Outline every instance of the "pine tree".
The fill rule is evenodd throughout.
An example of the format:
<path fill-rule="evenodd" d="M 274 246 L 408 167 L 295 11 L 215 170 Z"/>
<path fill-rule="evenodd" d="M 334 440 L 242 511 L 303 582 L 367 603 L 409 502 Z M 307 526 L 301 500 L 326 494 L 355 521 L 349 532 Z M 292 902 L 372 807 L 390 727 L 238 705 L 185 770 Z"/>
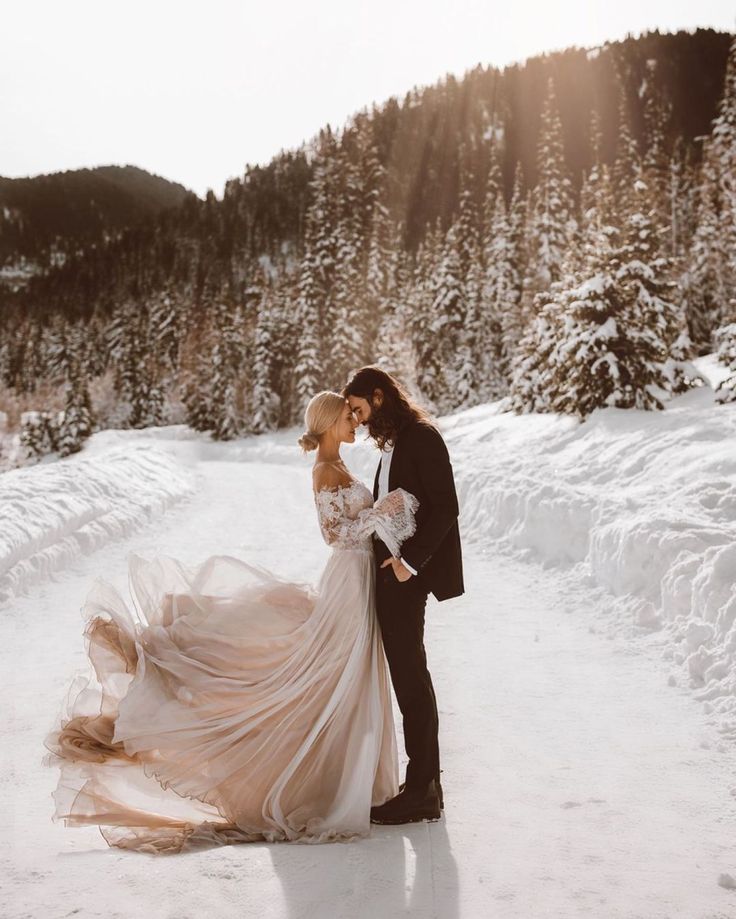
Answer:
<path fill-rule="evenodd" d="M 429 277 L 428 288 L 432 297 L 429 309 L 427 332 L 433 341 L 431 345 L 432 357 L 428 367 L 421 367 L 427 382 L 430 378 L 427 371 L 431 371 L 431 390 L 427 395 L 441 413 L 453 408 L 456 365 L 460 335 L 467 312 L 466 293 L 462 273 L 458 227 L 453 224 L 449 229 L 441 245 L 440 255 L 436 270 Z"/>
<path fill-rule="evenodd" d="M 109 319 L 105 331 L 105 343 L 110 361 L 115 370 L 114 377 L 114 383 L 117 393 L 123 398 L 127 398 L 127 378 L 122 371 L 122 366 L 127 357 L 129 335 L 133 320 L 133 307 L 129 300 L 118 306 Z"/>
<path fill-rule="evenodd" d="M 366 354 L 378 357 L 395 349 L 390 337 L 400 332 L 394 321 L 398 318 L 399 305 L 396 301 L 397 287 L 400 283 L 399 275 L 401 271 L 399 264 L 403 254 L 399 235 L 391 226 L 386 203 L 386 189 L 384 184 L 378 191 L 371 216 L 367 248 L 363 319 L 365 327 Z"/>
<path fill-rule="evenodd" d="M 297 313 L 301 331 L 295 369 L 297 397 L 297 414 L 301 416 L 308 402 L 314 394 L 325 387 L 327 378 L 331 375 L 330 358 L 334 325 L 334 311 L 333 294 L 337 242 L 335 234 L 338 210 L 336 198 L 337 172 L 337 145 L 329 128 L 320 134 L 319 150 L 315 159 L 310 189 L 312 201 L 307 212 L 303 257 L 301 261 Z"/>
<path fill-rule="evenodd" d="M 381 273 L 380 295 L 377 286 L 373 288 L 376 298 L 373 302 L 380 302 L 381 332 L 375 343 L 375 362 L 407 385 L 412 390 L 416 388 L 417 371 L 411 337 L 411 322 L 414 294 L 411 258 L 400 246 L 401 229 L 397 227 L 394 231 L 393 242 L 388 245 Z M 369 283 L 372 276 L 369 271 Z"/>
<path fill-rule="evenodd" d="M 58 452 L 62 457 L 81 450 L 83 443 L 92 434 L 94 427 L 94 421 L 87 383 L 83 370 L 78 362 L 73 362 L 70 366 L 66 397 L 66 405 L 60 422 L 58 434 Z"/>
<path fill-rule="evenodd" d="M 42 355 L 41 351 L 42 345 L 42 335 L 39 323 L 33 319 L 29 321 L 27 335 L 23 355 L 19 385 L 20 392 L 31 393 L 35 392 L 39 380 L 43 374 Z"/>
<path fill-rule="evenodd" d="M 45 455 L 55 452 L 59 449 L 59 437 L 60 413 L 48 411 L 28 411 L 21 414 L 20 442 L 29 459 L 38 459 Z"/>
<path fill-rule="evenodd" d="M 500 158 L 500 152 L 497 144 L 493 138 L 489 146 L 488 159 L 488 170 L 486 181 L 485 192 L 482 209 L 482 228 L 481 237 L 485 246 L 488 240 L 488 235 L 496 215 L 499 200 L 504 200 L 504 189 Z"/>
<path fill-rule="evenodd" d="M 470 262 L 464 282 L 465 317 L 458 335 L 455 361 L 456 369 L 453 375 L 454 394 L 451 403 L 453 409 L 470 407 L 479 404 L 483 399 L 481 388 L 484 381 L 481 368 L 482 348 L 481 309 L 481 293 L 483 282 L 483 267 L 479 251 L 475 258 Z"/>
<path fill-rule="evenodd" d="M 83 368 L 89 379 L 101 376 L 107 371 L 110 361 L 106 338 L 107 326 L 107 317 L 101 306 L 95 306 L 92 315 L 86 324 L 83 338 L 81 342 L 82 348 L 80 356 Z M 44 342 L 44 353 L 46 350 L 46 342 Z"/>
<path fill-rule="evenodd" d="M 600 273 L 594 274 L 577 287 L 568 288 L 559 281 L 522 340 L 516 357 L 511 392 L 511 407 L 518 412 L 563 412 L 584 418 L 595 409 L 607 406 L 648 409 L 661 408 L 665 381 L 661 370 L 664 354 L 660 337 L 644 323 L 637 299 L 626 298 L 631 291 L 622 286 L 616 272 L 612 272 L 613 262 L 602 250 L 600 254 Z"/>
<path fill-rule="evenodd" d="M 237 310 L 231 301 L 220 299 L 214 310 L 214 326 L 215 336 L 211 359 L 211 391 L 210 408 L 212 415 L 212 437 L 217 440 L 229 440 L 238 436 L 243 425 L 238 403 L 239 399 L 238 380 L 241 379 L 242 343 L 238 334 Z"/>
<path fill-rule="evenodd" d="M 193 430 L 201 432 L 210 432 L 213 427 L 213 417 L 211 381 L 207 376 L 211 369 L 207 360 L 202 357 L 196 363 L 195 367 L 182 374 L 181 387 L 181 397 L 185 410 L 185 416 L 186 424 Z"/>
<path fill-rule="evenodd" d="M 492 165 L 488 178 L 485 209 L 486 231 L 483 238 L 483 258 L 484 272 L 480 296 L 480 339 L 481 395 L 483 399 L 494 400 L 506 394 L 510 379 L 511 357 L 522 335 L 521 295 L 523 271 L 522 256 L 522 239 L 524 212 L 521 166 L 517 164 L 511 201 L 507 210 L 500 180 L 500 171 Z"/>
<path fill-rule="evenodd" d="M 239 435 L 240 422 L 236 405 L 236 392 L 234 383 L 224 360 L 222 347 L 216 344 L 212 357 L 212 392 L 210 406 L 212 422 L 211 429 L 213 438 L 217 440 L 231 440 Z"/>
<path fill-rule="evenodd" d="M 676 140 L 668 169 L 668 203 L 670 218 L 666 252 L 681 269 L 689 253 L 695 229 L 695 212 L 696 208 L 695 179 L 692 163 L 691 148 L 686 146 L 681 134 Z"/>
<path fill-rule="evenodd" d="M 130 352 L 125 366 L 135 368 L 130 377 L 129 399 L 131 407 L 127 422 L 129 427 L 138 429 L 163 424 L 164 397 L 162 388 L 157 378 L 157 363 L 153 355 L 137 354 Z"/>
<path fill-rule="evenodd" d="M 12 373 L 11 344 L 9 339 L 0 340 L 0 385 L 10 386 L 13 375 Z"/>
<path fill-rule="evenodd" d="M 42 445 L 43 439 L 39 417 L 40 413 L 36 411 L 26 411 L 21 414 L 20 425 L 20 443 L 29 459 L 39 457 L 49 451 L 44 450 Z"/>
<path fill-rule="evenodd" d="M 714 330 L 729 321 L 736 299 L 736 169 L 736 38 L 730 48 L 723 95 L 711 134 L 704 142 L 697 209 L 697 224 L 688 265 L 683 278 L 683 285 L 688 307 L 688 323 L 692 340 L 704 350 L 711 348 L 711 337 Z"/>
<path fill-rule="evenodd" d="M 416 368 L 416 382 L 420 394 L 433 410 L 438 410 L 446 398 L 446 368 L 443 326 L 446 321 L 446 315 L 436 309 L 438 292 L 439 266 L 441 256 L 442 234 L 437 222 L 419 247 L 415 258 L 410 286 L 407 296 L 409 327 Z"/>
<path fill-rule="evenodd" d="M 298 302 L 298 271 L 293 264 L 286 264 L 283 268 L 273 292 L 273 324 L 274 336 L 272 344 L 272 376 L 274 391 L 278 397 L 280 406 L 278 422 L 279 426 L 292 423 L 295 413 L 296 398 L 295 377 L 294 371 L 301 332 L 295 307 Z"/>
<path fill-rule="evenodd" d="M 585 417 L 595 409 L 606 406 L 648 409 L 663 408 L 662 399 L 669 393 L 681 391 L 691 384 L 694 374 L 687 362 L 688 343 L 682 310 L 669 299 L 675 285 L 668 279 L 669 263 L 661 253 L 650 189 L 640 174 L 625 198 L 631 208 L 621 233 L 610 222 L 614 213 L 609 175 L 597 151 L 594 164 L 581 193 L 583 238 L 578 260 L 570 263 L 578 280 L 573 286 L 561 281 L 554 284 L 547 302 L 521 342 L 514 368 L 511 404 L 515 411 L 559 411 Z"/>
<path fill-rule="evenodd" d="M 60 317 L 52 323 L 48 338 L 46 361 L 46 369 L 50 378 L 62 382 L 68 377 L 70 366 L 73 361 L 73 357 L 70 346 L 71 326 L 63 317 Z"/>
<path fill-rule="evenodd" d="M 733 317 L 734 321 L 715 330 L 713 334 L 713 340 L 719 361 L 734 372 L 719 383 L 716 389 L 716 402 L 725 404 L 736 401 L 736 310 Z"/>
<path fill-rule="evenodd" d="M 621 226 L 626 218 L 634 209 L 635 182 L 641 173 L 641 163 L 638 147 L 632 132 L 628 101 L 624 81 L 619 73 L 617 82 L 618 88 L 618 119 L 615 156 L 612 171 L 612 182 L 617 216 L 616 226 Z"/>
<path fill-rule="evenodd" d="M 671 230 L 670 179 L 669 173 L 670 161 L 665 148 L 665 140 L 671 115 L 671 105 L 663 99 L 664 90 L 658 78 L 656 59 L 649 59 L 646 64 L 647 74 L 639 93 L 643 101 L 645 136 L 645 150 L 642 160 L 642 174 L 650 192 L 650 202 L 653 222 L 659 230 L 662 250 L 666 251 L 669 242 L 665 238 L 666 230 Z"/>
<path fill-rule="evenodd" d="M 126 422 L 128 427 L 138 429 L 161 424 L 163 420 L 164 396 L 160 378 L 159 353 L 155 346 L 155 333 L 151 326 L 150 315 L 147 308 L 130 301 L 124 304 L 108 328 L 107 334 L 111 357 L 115 366 L 115 387 L 123 402 L 130 406 Z"/>
<path fill-rule="evenodd" d="M 338 161 L 341 189 L 339 207 L 340 213 L 334 235 L 335 250 L 332 277 L 332 307 L 329 326 L 329 334 L 333 344 L 326 352 L 329 388 L 339 391 L 346 383 L 349 375 L 365 363 L 368 326 L 365 316 L 363 286 L 363 251 L 365 243 L 362 237 L 363 217 L 360 208 L 362 199 L 358 171 L 343 152 Z"/>
<path fill-rule="evenodd" d="M 297 414 L 302 415 L 310 398 L 323 388 L 323 366 L 322 347 L 323 343 L 320 287 L 318 260 L 314 240 L 310 238 L 310 224 L 316 220 L 316 216 L 308 216 L 307 240 L 305 244 L 305 253 L 301 263 L 298 300 L 296 307 L 301 333 L 298 344 L 295 371 L 297 398 Z"/>
<path fill-rule="evenodd" d="M 474 180 L 472 174 L 464 165 L 461 169 L 459 211 L 454 227 L 462 297 L 454 303 L 454 309 L 450 316 L 450 331 L 452 335 L 452 365 L 447 369 L 453 395 L 449 402 L 452 409 L 472 406 L 479 401 L 478 387 L 480 382 L 479 361 L 481 350 L 481 295 L 483 280 L 483 272 L 478 213 L 472 191 Z"/>
<path fill-rule="evenodd" d="M 684 392 L 700 378 L 689 362 L 692 347 L 687 330 L 684 310 L 673 276 L 672 260 L 663 254 L 662 227 L 657 225 L 658 211 L 652 202 L 652 191 L 642 177 L 634 182 L 633 210 L 624 228 L 623 246 L 617 252 L 619 267 L 617 271 L 617 281 L 627 288 L 626 297 L 635 302 L 633 308 L 648 331 L 657 338 L 657 348 L 659 355 L 653 375 L 658 378 L 657 384 L 670 393 Z"/>
<path fill-rule="evenodd" d="M 511 377 L 509 395 L 509 407 L 518 413 L 531 412 L 548 412 L 553 410 L 552 404 L 557 376 L 557 349 L 564 327 L 562 313 L 559 302 L 555 299 L 560 282 L 555 282 L 552 286 L 549 296 L 545 298 L 540 294 L 536 298 L 536 314 L 526 327 L 513 356 L 511 367 Z"/>
<path fill-rule="evenodd" d="M 721 228 L 725 243 L 727 258 L 724 268 L 727 301 L 722 303 L 716 314 L 716 326 L 729 322 L 736 305 L 736 36 L 731 43 L 727 65 L 723 92 L 718 115 L 713 124 L 709 153 L 714 162 L 720 201 Z"/>
<path fill-rule="evenodd" d="M 732 370 L 736 371 L 736 314 L 734 314 L 734 321 L 724 326 L 719 327 L 714 331 L 713 340 L 718 360 L 728 368 Z"/>
<path fill-rule="evenodd" d="M 279 420 L 281 399 L 276 391 L 274 365 L 277 358 L 275 351 L 277 324 L 280 317 L 276 311 L 276 297 L 273 288 L 265 284 L 259 304 L 254 339 L 253 391 L 252 396 L 252 421 L 251 426 L 254 433 L 262 433 L 276 429 Z"/>
<path fill-rule="evenodd" d="M 572 186 L 565 164 L 562 127 L 558 109 L 553 81 L 550 76 L 541 119 L 540 134 L 537 148 L 538 182 L 533 192 L 530 233 L 531 255 L 531 274 L 527 277 L 526 297 L 529 302 L 535 293 L 548 290 L 551 284 L 561 278 L 563 260 L 577 230 L 574 214 L 574 200 Z"/>
<path fill-rule="evenodd" d="M 736 373 L 718 383 L 716 392 L 715 401 L 721 404 L 736 402 Z"/>
<path fill-rule="evenodd" d="M 150 304 L 150 317 L 149 322 L 151 337 L 151 343 L 158 356 L 162 370 L 170 374 L 175 372 L 178 366 L 178 356 L 183 333 L 182 322 L 182 311 L 175 297 L 169 288 L 160 291 Z"/>

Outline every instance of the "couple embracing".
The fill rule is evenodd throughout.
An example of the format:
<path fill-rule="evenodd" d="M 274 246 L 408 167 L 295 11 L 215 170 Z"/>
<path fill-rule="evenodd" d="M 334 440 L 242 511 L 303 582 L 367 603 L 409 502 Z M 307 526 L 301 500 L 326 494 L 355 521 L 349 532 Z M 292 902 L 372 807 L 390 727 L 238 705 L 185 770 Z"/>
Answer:
<path fill-rule="evenodd" d="M 440 433 L 394 377 L 376 367 L 365 367 L 354 375 L 342 393 L 322 392 L 310 401 L 305 416 L 307 430 L 299 442 L 304 450 L 316 450 L 312 482 L 320 529 L 332 551 L 315 590 L 230 556 L 212 556 L 193 568 L 165 555 L 149 560 L 130 554 L 129 572 L 137 616 L 108 582 L 97 580 L 84 603 L 89 654 L 97 676 L 70 694 L 66 713 L 45 742 L 61 768 L 54 817 L 72 825 L 97 825 L 110 845 L 159 853 L 256 840 L 321 842 L 369 834 L 370 823 L 393 824 L 439 819 L 443 807 L 436 700 L 423 645 L 425 606 L 430 591 L 440 601 L 463 593 L 457 498 L 449 455 Z M 340 444 L 352 442 L 361 423 L 382 452 L 372 491 L 350 473 L 340 455 Z M 390 683 L 401 711 L 408 766 L 400 785 Z"/>

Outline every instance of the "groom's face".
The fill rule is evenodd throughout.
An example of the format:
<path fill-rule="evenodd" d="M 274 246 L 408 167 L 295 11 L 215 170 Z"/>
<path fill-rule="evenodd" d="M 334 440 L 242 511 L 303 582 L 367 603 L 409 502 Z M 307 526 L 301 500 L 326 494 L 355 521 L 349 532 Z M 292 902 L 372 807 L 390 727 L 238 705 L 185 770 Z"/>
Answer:
<path fill-rule="evenodd" d="M 374 410 L 379 409 L 383 400 L 383 392 L 377 388 L 374 392 L 370 401 L 364 398 L 352 395 L 348 396 L 348 401 L 355 418 L 359 424 L 368 425 L 369 420 Z"/>
<path fill-rule="evenodd" d="M 350 395 L 348 401 L 352 412 L 356 420 L 359 424 L 367 424 L 372 411 L 372 407 L 368 400 L 361 397 Z"/>

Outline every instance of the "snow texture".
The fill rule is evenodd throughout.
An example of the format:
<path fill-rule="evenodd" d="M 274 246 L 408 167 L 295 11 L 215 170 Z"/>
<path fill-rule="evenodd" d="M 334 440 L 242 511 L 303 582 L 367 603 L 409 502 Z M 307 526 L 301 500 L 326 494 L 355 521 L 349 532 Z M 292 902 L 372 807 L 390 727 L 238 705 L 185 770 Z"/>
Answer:
<path fill-rule="evenodd" d="M 583 425 L 555 414 L 513 418 L 482 405 L 444 420 L 452 454 L 461 458 L 458 479 L 466 538 L 486 547 L 493 542 L 508 545 L 524 557 L 568 570 L 570 580 L 600 589 L 600 603 L 592 606 L 591 616 L 605 621 L 605 628 L 630 634 L 660 632 L 662 657 L 673 664 L 673 681 L 686 684 L 702 700 L 723 734 L 736 741 L 736 432 L 736 412 L 714 404 L 712 389 L 707 385 L 671 401 L 664 413 L 610 408 L 596 410 Z M 705 374 L 709 361 L 695 362 Z"/>
<path fill-rule="evenodd" d="M 317 579 L 328 550 L 320 538 L 309 483 L 310 457 L 301 457 L 295 429 L 217 444 L 183 426 L 94 433 L 79 455 L 0 475 L 4 607 L 0 615 L 0 695 L 11 703 L 5 720 L 0 806 L 10 809 L 12 830 L 0 835 L 2 917 L 146 915 L 150 919 L 216 914 L 221 917 L 440 917 L 655 919 L 711 919 L 733 915 L 736 868 L 732 826 L 736 817 L 735 748 L 732 742 L 736 556 L 736 408 L 714 405 L 708 386 L 673 399 L 662 413 L 602 408 L 581 424 L 571 416 L 502 414 L 502 403 L 482 405 L 441 419 L 459 487 L 467 595 L 427 609 L 427 647 L 439 704 L 446 812 L 439 823 L 379 828 L 359 844 L 323 846 L 252 845 L 157 861 L 109 850 L 95 828 L 70 829 L 50 823 L 53 772 L 42 767 L 42 739 L 51 727 L 75 667 L 85 663 L 79 608 L 96 575 L 124 590 L 127 553 L 172 555 L 189 564 L 215 552 L 236 555 L 300 581 Z M 344 450 L 348 466 L 370 485 L 378 457 L 371 444 L 359 443 Z M 697 363 L 712 382 L 721 369 L 709 358 Z"/>
<path fill-rule="evenodd" d="M 110 449 L 96 455 L 78 457 L 7 472 L 0 477 L 0 601 L 6 601 L 39 580 L 103 546 L 111 540 L 134 532 L 145 522 L 160 515 L 169 506 L 190 494 L 195 487 L 192 472 L 164 452 L 138 444 Z"/>

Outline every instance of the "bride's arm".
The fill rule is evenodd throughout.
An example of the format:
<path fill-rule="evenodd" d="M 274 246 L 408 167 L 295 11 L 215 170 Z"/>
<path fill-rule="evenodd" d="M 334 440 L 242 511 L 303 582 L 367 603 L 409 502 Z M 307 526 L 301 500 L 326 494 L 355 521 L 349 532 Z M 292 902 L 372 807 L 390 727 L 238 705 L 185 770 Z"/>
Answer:
<path fill-rule="evenodd" d="M 314 474 L 314 490 L 321 532 L 328 545 L 352 546 L 374 533 L 385 543 L 392 555 L 398 555 L 401 543 L 414 533 L 414 516 L 418 503 L 416 498 L 401 488 L 392 491 L 373 506 L 361 510 L 354 519 L 348 516 L 344 497 L 345 477 L 333 467 L 319 467 Z"/>
<path fill-rule="evenodd" d="M 350 481 L 344 474 L 334 467 L 328 466 L 320 466 L 313 471 L 313 484 L 315 501 L 317 508 L 319 523 L 323 537 L 328 545 L 349 545 L 363 538 L 372 531 L 371 522 L 373 508 L 365 508 L 353 519 L 347 516 L 342 489 L 349 487 Z"/>

